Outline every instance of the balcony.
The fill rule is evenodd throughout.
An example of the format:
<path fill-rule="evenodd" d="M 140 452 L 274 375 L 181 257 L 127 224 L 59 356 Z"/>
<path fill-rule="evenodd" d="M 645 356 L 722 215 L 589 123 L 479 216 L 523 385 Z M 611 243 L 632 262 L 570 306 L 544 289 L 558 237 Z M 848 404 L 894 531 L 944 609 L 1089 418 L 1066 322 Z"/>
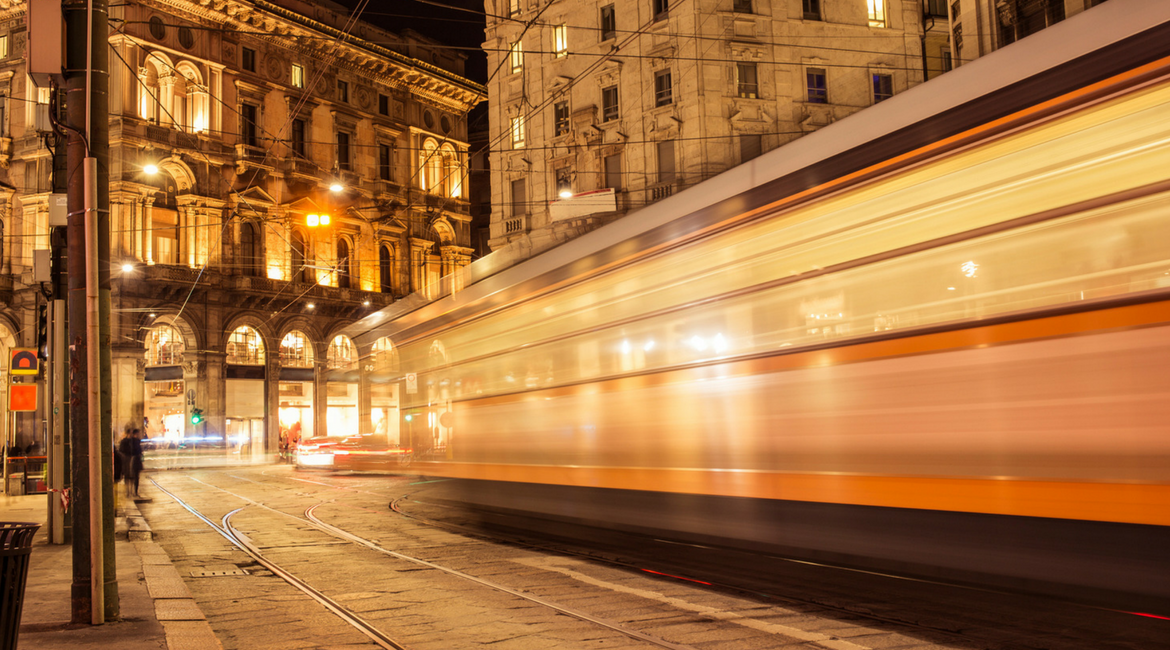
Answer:
<path fill-rule="evenodd" d="M 673 182 L 668 182 L 650 186 L 647 190 L 650 196 L 650 201 L 658 201 L 669 197 L 673 194 L 674 186 Z"/>
<path fill-rule="evenodd" d="M 250 169 L 272 172 L 275 168 L 276 157 L 268 154 L 267 148 L 257 145 L 235 144 L 236 174 L 243 174 Z"/>

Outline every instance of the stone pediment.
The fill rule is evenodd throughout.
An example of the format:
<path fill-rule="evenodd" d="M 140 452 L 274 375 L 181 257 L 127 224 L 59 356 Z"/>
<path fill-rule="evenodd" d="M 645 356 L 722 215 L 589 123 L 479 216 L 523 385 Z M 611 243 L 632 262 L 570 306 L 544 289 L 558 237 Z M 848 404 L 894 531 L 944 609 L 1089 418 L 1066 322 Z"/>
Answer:
<path fill-rule="evenodd" d="M 231 196 L 234 203 L 238 205 L 247 206 L 254 208 L 270 208 L 276 205 L 275 199 L 269 194 L 259 187 L 251 187 L 241 192 L 232 192 Z"/>

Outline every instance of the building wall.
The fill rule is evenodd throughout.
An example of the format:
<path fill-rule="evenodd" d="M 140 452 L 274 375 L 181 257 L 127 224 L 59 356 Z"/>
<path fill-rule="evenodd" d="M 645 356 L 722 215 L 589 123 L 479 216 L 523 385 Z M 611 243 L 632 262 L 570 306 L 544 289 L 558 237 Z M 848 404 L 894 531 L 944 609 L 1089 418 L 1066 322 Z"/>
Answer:
<path fill-rule="evenodd" d="M 292 328 L 313 333 L 317 393 L 324 394 L 329 336 L 349 322 L 412 292 L 436 293 L 443 288 L 418 267 L 451 272 L 469 263 L 471 235 L 467 180 L 467 112 L 487 95 L 482 87 L 461 77 L 464 56 L 416 33 L 394 34 L 360 22 L 343 44 L 338 40 L 349 13 L 334 3 L 285 0 L 266 10 L 245 2 L 208 3 L 145 1 L 111 7 L 110 66 L 110 191 L 115 429 L 141 425 L 150 366 L 144 356 L 146 337 L 164 321 L 182 330 L 188 352 L 179 365 L 186 409 L 202 408 L 207 424 L 186 427 L 185 435 L 222 435 L 227 427 L 228 336 L 241 323 L 258 330 L 269 355 L 262 371 L 269 408 L 278 400 L 280 342 Z M 37 295 L 31 275 L 32 250 L 49 247 L 48 207 L 52 190 L 52 153 L 33 123 L 38 103 L 48 103 L 49 91 L 33 88 L 24 70 L 24 2 L 1 10 L 0 83 L 5 109 L 0 122 L 0 304 L 14 345 L 28 345 Z M 433 145 L 447 154 L 438 179 L 425 180 L 423 147 Z M 294 268 L 294 232 L 305 238 L 305 267 Z M 265 414 L 266 445 L 272 450 L 279 428 L 275 416 Z M 348 247 L 353 272 L 347 287 L 338 242 Z M 382 245 L 393 252 L 387 283 L 378 256 Z M 391 147 L 390 179 L 384 179 L 380 146 Z M 330 226 L 309 227 L 308 216 L 330 214 Z M 294 119 L 304 120 L 303 153 L 294 134 Z M 337 133 L 349 135 L 347 168 Z M 315 414 L 318 433 L 328 429 L 324 412 Z"/>
<path fill-rule="evenodd" d="M 535 254 L 638 209 L 881 100 L 874 92 L 874 75 L 882 76 L 892 94 L 924 80 L 922 5 L 918 0 L 886 0 L 872 25 L 867 0 L 820 0 L 818 15 L 805 14 L 804 0 L 699 0 L 676 4 L 655 16 L 653 0 L 630 2 L 559 0 L 547 6 L 526 0 L 487 0 L 488 20 L 485 43 L 491 71 L 500 68 L 490 82 L 492 204 L 491 245 L 494 250 L 507 246 Z M 557 219 L 565 205 L 549 208 L 557 196 L 557 169 L 567 170 L 573 195 L 615 186 L 615 209 Z M 824 71 L 825 102 L 810 99 L 808 72 Z M 558 136 L 555 110 L 559 101 L 568 103 L 567 128 Z M 613 9 L 616 28 L 612 36 L 601 31 L 603 6 Z M 617 88 L 617 116 L 606 115 L 604 89 Z M 605 173 L 607 156 L 621 159 L 620 182 Z M 655 77 L 670 74 L 670 101 L 662 101 Z M 514 67 L 510 50 L 518 40 L 523 50 L 522 64 Z M 565 25 L 565 54 L 557 53 L 557 25 Z M 519 200 L 511 194 L 521 180 L 528 195 Z M 516 120 L 523 120 L 523 143 L 514 138 Z M 540 11 L 538 25 L 525 26 Z"/>
<path fill-rule="evenodd" d="M 949 0 L 952 51 L 957 53 L 956 65 L 971 61 L 1054 24 L 1103 3 L 1107 0 Z"/>

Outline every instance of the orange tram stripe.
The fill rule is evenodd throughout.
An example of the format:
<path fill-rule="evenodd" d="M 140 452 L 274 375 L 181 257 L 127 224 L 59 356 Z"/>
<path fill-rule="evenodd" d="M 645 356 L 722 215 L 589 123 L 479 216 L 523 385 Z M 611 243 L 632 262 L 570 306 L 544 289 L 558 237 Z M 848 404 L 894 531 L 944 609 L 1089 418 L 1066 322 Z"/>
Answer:
<path fill-rule="evenodd" d="M 421 462 L 413 468 L 429 476 L 559 485 L 566 486 L 634 490 L 947 511 L 1170 526 L 1170 485 L 1028 480 L 1005 478 L 964 478 L 792 473 L 726 470 L 523 465 Z"/>

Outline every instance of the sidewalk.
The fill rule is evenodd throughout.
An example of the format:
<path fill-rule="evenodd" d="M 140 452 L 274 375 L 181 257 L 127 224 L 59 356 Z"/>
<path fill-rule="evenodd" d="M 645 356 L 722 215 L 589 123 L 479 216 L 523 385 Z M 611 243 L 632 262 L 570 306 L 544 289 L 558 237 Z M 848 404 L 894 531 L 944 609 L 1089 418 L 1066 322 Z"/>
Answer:
<path fill-rule="evenodd" d="M 69 650 L 107 648 L 122 650 L 218 650 L 222 647 L 166 553 L 150 539 L 151 534 L 133 501 L 122 499 L 115 525 L 117 573 L 121 619 L 100 626 L 70 624 L 70 596 L 72 577 L 72 548 L 68 545 L 55 546 L 47 543 L 45 495 L 11 497 L 0 495 L 0 521 L 42 523 L 33 543 L 18 646 L 22 650 Z"/>

